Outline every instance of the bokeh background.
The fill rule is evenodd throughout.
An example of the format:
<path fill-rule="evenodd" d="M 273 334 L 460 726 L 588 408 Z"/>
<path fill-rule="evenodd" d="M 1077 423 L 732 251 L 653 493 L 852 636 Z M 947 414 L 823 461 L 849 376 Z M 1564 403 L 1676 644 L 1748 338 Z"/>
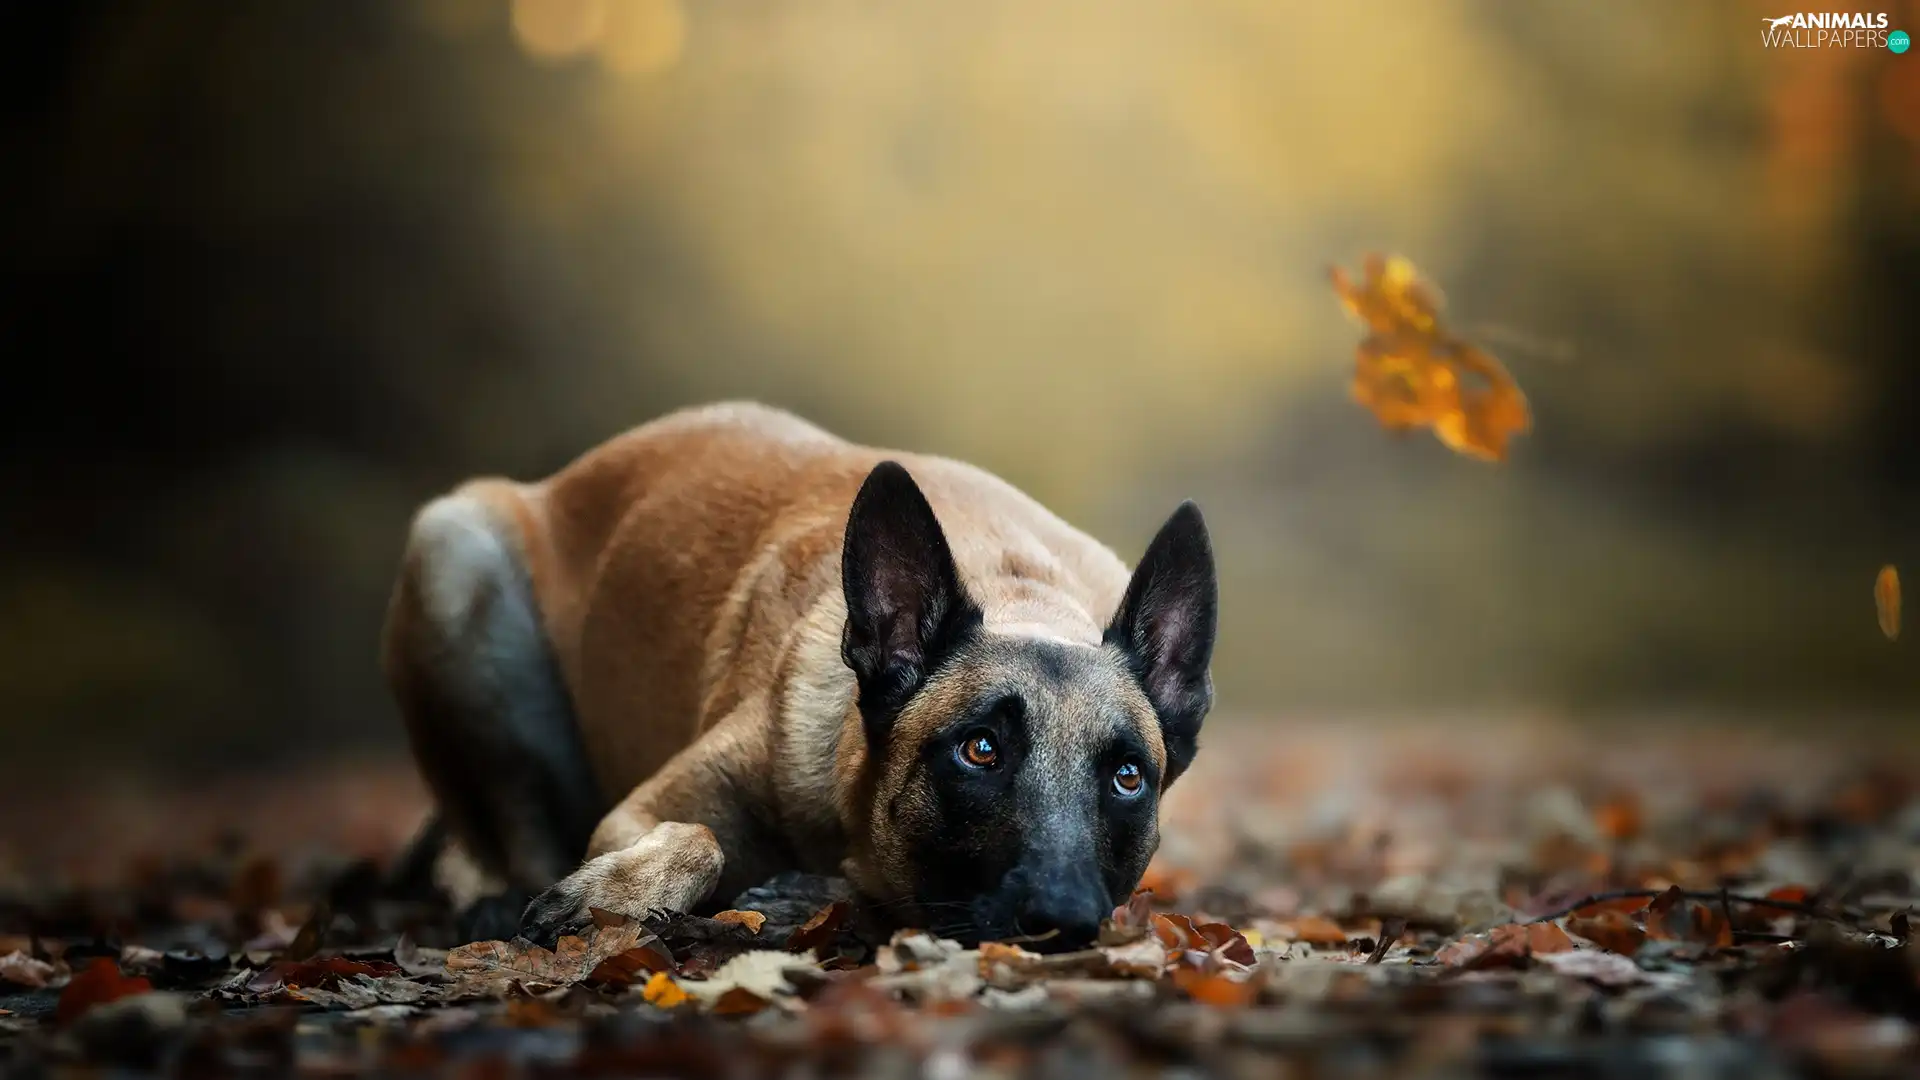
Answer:
<path fill-rule="evenodd" d="M 1882 562 L 1920 568 L 1920 57 L 1873 49 L 1764 50 L 1754 3 L 1071 0 L 885 4 L 848 0 L 249 0 L 241 4 L 127 0 L 8 6 L 0 344 L 11 372 L 0 433 L 0 752 L 15 780 L 133 772 L 185 780 L 299 760 L 403 755 L 374 646 L 407 519 L 415 505 L 472 473 L 537 477 L 614 432 L 689 402 L 747 396 L 791 407 L 855 439 L 968 457 L 1024 486 L 1132 559 L 1179 497 L 1203 502 L 1223 566 L 1222 713 L 1261 717 L 1649 717 L 1735 716 L 1761 723 L 1901 722 L 1920 702 L 1915 643 L 1880 637 L 1870 589 Z M 1445 288 L 1454 322 L 1504 359 L 1532 400 L 1536 425 L 1503 466 L 1456 458 L 1427 435 L 1389 436 L 1346 397 L 1356 341 L 1326 276 L 1372 249 L 1405 252 Z M 1894 26 L 1920 32 L 1920 5 L 1883 1 Z"/>

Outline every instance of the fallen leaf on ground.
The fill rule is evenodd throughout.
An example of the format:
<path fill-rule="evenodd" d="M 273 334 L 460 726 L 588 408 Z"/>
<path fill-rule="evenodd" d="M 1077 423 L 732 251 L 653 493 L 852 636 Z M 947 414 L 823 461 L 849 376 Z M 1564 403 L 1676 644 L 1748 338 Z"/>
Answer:
<path fill-rule="evenodd" d="M 656 940 L 641 922 L 634 921 L 615 925 L 597 925 L 587 938 L 569 935 L 560 938 L 552 951 L 519 938 L 510 942 L 494 941 L 473 943 L 449 951 L 445 970 L 455 976 L 508 978 L 558 986 L 571 985 L 599 974 L 617 977 L 618 970 L 633 973 L 645 969 L 652 961 L 628 955 L 638 948 L 644 954 Z M 601 965 L 615 956 L 627 960 L 602 973 Z"/>
<path fill-rule="evenodd" d="M 1505 460 L 1510 437 L 1528 431 L 1531 421 L 1526 399 L 1503 366 L 1489 353 L 1447 332 L 1440 323 L 1441 298 L 1405 257 L 1372 254 L 1363 261 L 1362 278 L 1357 284 L 1339 266 L 1330 270 L 1334 288 L 1349 313 L 1371 331 L 1359 345 L 1351 394 L 1356 402 L 1372 410 L 1383 427 L 1395 431 L 1426 426 L 1454 452 L 1491 461 Z"/>
<path fill-rule="evenodd" d="M 1537 959 L 1561 974 L 1584 979 L 1603 985 L 1619 987 L 1648 981 L 1646 973 L 1630 958 L 1615 952 L 1588 949 L 1539 954 Z"/>
<path fill-rule="evenodd" d="M 1484 934 L 1471 935 L 1443 947 L 1436 955 L 1436 959 L 1449 966 L 1481 968 L 1503 966 L 1520 966 L 1533 956 L 1568 951 L 1576 947 L 1564 931 L 1552 922 L 1524 924 L 1509 924 L 1496 927 Z"/>
<path fill-rule="evenodd" d="M 794 931 L 785 943 L 785 948 L 790 952 L 824 951 L 837 940 L 840 931 L 847 919 L 850 907 L 845 901 L 834 901 L 821 909 L 806 923 Z"/>
<path fill-rule="evenodd" d="M 1169 954 L 1156 938 L 1149 936 L 1128 944 L 1101 948 L 1108 970 L 1117 976 L 1132 978 L 1158 978 L 1167 966 Z"/>
<path fill-rule="evenodd" d="M 115 961 L 106 957 L 93 957 L 86 966 L 74 975 L 60 994 L 55 1011 L 56 1021 L 63 1026 L 72 1023 L 92 1007 L 132 996 L 151 992 L 153 987 L 145 977 L 124 977 Z"/>
<path fill-rule="evenodd" d="M 650 1004 L 667 1009 L 677 1007 L 688 1000 L 688 996 L 666 971 L 658 971 L 650 977 L 643 990 L 643 999 Z"/>
<path fill-rule="evenodd" d="M 1340 926 L 1330 919 L 1316 915 L 1305 915 L 1283 925 L 1287 936 L 1291 939 L 1313 945 L 1333 946 L 1345 944 L 1349 937 Z"/>
<path fill-rule="evenodd" d="M 787 971 L 807 965 L 805 959 L 787 952 L 772 950 L 756 950 L 740 954 L 726 962 L 707 979 L 676 981 L 679 988 L 711 1011 L 726 1013 L 758 1011 L 774 998 L 791 992 L 792 986 L 787 978 Z"/>
<path fill-rule="evenodd" d="M 1224 1007 L 1244 1006 L 1256 1000 L 1259 994 L 1259 987 L 1248 980 L 1234 979 L 1222 974 L 1208 974 L 1189 968 L 1180 968 L 1173 971 L 1174 984 L 1190 998 L 1203 1004 Z"/>
<path fill-rule="evenodd" d="M 756 911 L 723 910 L 713 916 L 714 921 L 745 927 L 750 933 L 758 934 L 766 921 L 766 915 Z"/>
<path fill-rule="evenodd" d="M 1617 910 L 1604 910 L 1592 918 L 1569 917 L 1565 928 L 1570 932 L 1612 952 L 1627 956 L 1636 954 L 1646 939 L 1646 932 L 1627 915 Z"/>
<path fill-rule="evenodd" d="M 1123 928 L 1147 928 L 1151 926 L 1153 893 L 1149 890 L 1142 888 L 1132 893 L 1126 902 L 1115 908 L 1109 920 L 1112 925 Z"/>
<path fill-rule="evenodd" d="M 1733 945 L 1732 927 L 1724 913 L 1717 908 L 1687 899 L 1676 885 L 1648 904 L 1645 921 L 1647 937 L 1658 940 L 1669 940 L 1721 948 Z"/>
<path fill-rule="evenodd" d="M 23 951 L 16 950 L 0 957 L 0 984 L 8 984 L 29 989 L 38 989 L 46 986 L 49 979 L 57 972 L 52 964 L 34 958 Z"/>
<path fill-rule="evenodd" d="M 361 961 L 338 956 L 315 960 L 276 963 L 265 973 L 281 984 L 294 987 L 320 986 L 329 979 L 365 975 L 378 977 L 401 974 L 403 969 L 396 964 L 377 961 Z"/>
<path fill-rule="evenodd" d="M 717 1015 L 748 1015 L 759 1012 L 770 1003 L 766 999 L 751 991 L 738 987 L 733 987 L 721 994 L 710 1006 L 710 1011 Z"/>

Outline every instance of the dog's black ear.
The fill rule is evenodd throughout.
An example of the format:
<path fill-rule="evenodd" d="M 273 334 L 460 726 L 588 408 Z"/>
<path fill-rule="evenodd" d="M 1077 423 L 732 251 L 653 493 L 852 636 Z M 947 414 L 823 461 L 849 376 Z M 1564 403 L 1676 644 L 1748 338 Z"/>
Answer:
<path fill-rule="evenodd" d="M 842 580 L 848 615 L 842 641 L 842 657 L 858 678 L 859 702 L 870 743 L 882 746 L 895 716 L 938 665 L 981 620 L 981 614 L 966 595 L 946 539 L 928 501 L 903 465 L 887 460 L 872 469 L 855 499 L 847 523 L 842 556 Z"/>
<path fill-rule="evenodd" d="M 1214 559 L 1207 530 L 1198 507 L 1189 500 L 1176 509 L 1156 535 L 1136 569 L 1120 606 L 1106 632 L 1106 641 L 1123 651 L 1159 717 L 1169 760 L 1166 782 L 1171 783 L 1192 761 L 1201 724 L 1213 701 L 1209 666 L 1216 636 L 1218 596 Z"/>

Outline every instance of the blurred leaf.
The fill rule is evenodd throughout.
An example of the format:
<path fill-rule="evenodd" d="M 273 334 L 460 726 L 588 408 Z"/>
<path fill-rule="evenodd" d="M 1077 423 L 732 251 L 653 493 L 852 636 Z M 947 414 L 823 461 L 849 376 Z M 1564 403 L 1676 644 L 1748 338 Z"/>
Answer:
<path fill-rule="evenodd" d="M 1604 910 L 1592 918 L 1573 917 L 1568 920 L 1567 929 L 1570 933 L 1586 939 L 1606 950 L 1626 956 L 1636 954 L 1646 938 L 1646 932 L 1627 915 L 1617 910 Z"/>
<path fill-rule="evenodd" d="M 643 990 L 643 999 L 650 1004 L 663 1009 L 674 1008 L 688 1001 L 688 996 L 666 971 L 658 971 L 650 977 Z"/>
<path fill-rule="evenodd" d="M 8 984 L 29 989 L 44 988 L 57 971 L 52 964 L 36 959 L 19 949 L 0 956 L 0 985 Z"/>
<path fill-rule="evenodd" d="M 1173 979 L 1176 986 L 1194 1001 L 1219 1007 L 1237 1007 L 1249 1004 L 1258 997 L 1259 987 L 1249 980 L 1233 978 L 1227 975 L 1205 973 L 1196 969 L 1183 967 L 1173 971 Z"/>
<path fill-rule="evenodd" d="M 1523 966 L 1534 955 L 1568 951 L 1575 947 L 1568 934 L 1553 922 L 1525 924 L 1510 924 L 1494 927 L 1489 933 L 1472 935 L 1449 944 L 1438 951 L 1435 958 L 1443 964 L 1474 969 Z"/>
<path fill-rule="evenodd" d="M 791 934 L 784 947 L 790 952 L 806 952 L 812 950 L 823 950 L 835 941 L 849 914 L 850 906 L 843 901 L 834 901 L 821 909 L 806 923 Z"/>
<path fill-rule="evenodd" d="M 1529 431 L 1531 420 L 1526 399 L 1507 371 L 1491 354 L 1445 331 L 1440 322 L 1441 298 L 1405 257 L 1369 254 L 1363 263 L 1362 280 L 1356 284 L 1341 267 L 1331 268 L 1332 285 L 1348 312 L 1371 331 L 1358 347 L 1356 370 L 1350 393 L 1356 402 L 1372 410 L 1382 426 L 1394 432 L 1425 426 L 1456 453 L 1493 461 L 1506 460 L 1509 437 Z"/>
<path fill-rule="evenodd" d="M 55 1012 L 57 1022 L 63 1026 L 71 1023 L 94 1006 L 153 991 L 151 983 L 145 978 L 123 976 L 114 960 L 104 957 L 94 957 L 84 969 L 74 975 L 60 995 Z"/>
<path fill-rule="evenodd" d="M 1874 590 L 1879 626 L 1884 635 L 1890 640 L 1898 640 L 1901 622 L 1901 592 L 1897 568 L 1890 564 L 1882 567 L 1877 576 Z"/>

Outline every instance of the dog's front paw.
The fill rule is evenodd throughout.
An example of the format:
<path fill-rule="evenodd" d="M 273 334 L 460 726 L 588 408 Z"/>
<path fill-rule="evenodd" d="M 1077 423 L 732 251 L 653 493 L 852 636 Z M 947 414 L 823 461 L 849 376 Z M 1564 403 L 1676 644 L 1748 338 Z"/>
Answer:
<path fill-rule="evenodd" d="M 591 859 L 571 875 L 533 899 L 522 914 L 520 936 L 550 948 L 561 936 L 582 931 L 592 922 L 592 908 L 635 918 L 642 918 L 655 910 L 687 911 L 706 898 L 717 884 L 724 861 L 717 839 L 707 826 L 670 822 L 657 825 L 629 847 Z"/>

